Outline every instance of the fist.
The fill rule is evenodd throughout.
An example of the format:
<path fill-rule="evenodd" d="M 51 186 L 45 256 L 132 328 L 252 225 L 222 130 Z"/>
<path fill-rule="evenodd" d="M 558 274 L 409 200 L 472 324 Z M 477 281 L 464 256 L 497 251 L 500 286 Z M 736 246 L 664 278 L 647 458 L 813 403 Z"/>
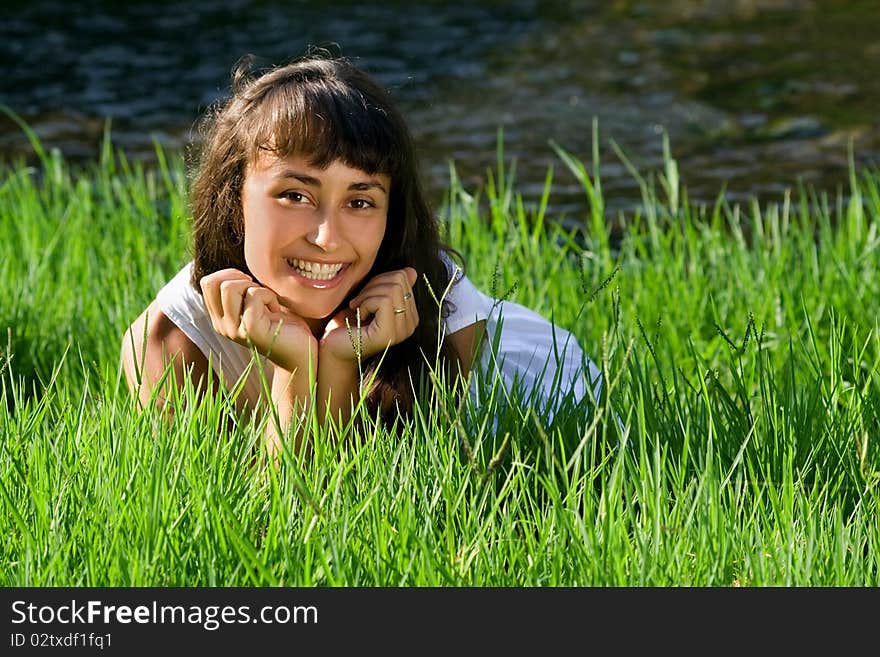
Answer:
<path fill-rule="evenodd" d="M 199 281 L 204 300 L 215 331 L 241 345 L 254 348 L 277 365 L 289 371 L 315 365 L 316 348 L 317 342 L 306 322 L 282 306 L 273 290 L 258 285 L 251 277 L 236 269 L 224 269 L 205 276 Z"/>
<path fill-rule="evenodd" d="M 412 290 L 419 276 L 413 267 L 378 274 L 370 280 L 355 298 L 328 323 L 321 344 L 322 352 L 331 354 L 335 359 L 350 361 L 360 358 L 367 358 L 403 341 L 412 335 L 419 323 L 419 317 Z"/>

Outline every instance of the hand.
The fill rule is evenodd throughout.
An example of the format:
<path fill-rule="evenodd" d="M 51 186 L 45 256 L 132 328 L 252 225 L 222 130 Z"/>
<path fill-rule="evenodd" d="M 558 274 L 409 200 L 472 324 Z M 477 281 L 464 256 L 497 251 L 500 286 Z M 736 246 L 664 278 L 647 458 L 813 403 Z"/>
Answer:
<path fill-rule="evenodd" d="M 326 354 L 339 361 L 356 361 L 359 355 L 364 359 L 382 351 L 392 345 L 400 343 L 412 335 L 419 322 L 418 312 L 412 296 L 412 287 L 417 280 L 418 274 L 413 267 L 383 273 L 371 279 L 358 295 L 349 302 L 348 307 L 337 313 L 327 325 L 320 343 L 322 360 Z M 360 328 L 358 324 L 358 312 L 360 316 Z"/>
<path fill-rule="evenodd" d="M 255 283 L 251 277 L 236 269 L 224 269 L 205 276 L 200 281 L 202 292 L 215 331 L 239 344 L 249 347 L 253 345 L 259 353 L 287 371 L 317 369 L 317 342 L 306 322 L 280 304 L 277 295 L 272 291 Z"/>

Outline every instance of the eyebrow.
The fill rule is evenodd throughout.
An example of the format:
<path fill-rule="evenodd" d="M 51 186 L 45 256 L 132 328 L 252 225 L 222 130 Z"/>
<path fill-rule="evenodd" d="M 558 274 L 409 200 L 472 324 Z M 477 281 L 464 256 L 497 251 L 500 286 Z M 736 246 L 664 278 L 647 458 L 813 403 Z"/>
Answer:
<path fill-rule="evenodd" d="M 274 177 L 278 180 L 292 178 L 298 180 L 304 184 L 317 187 L 321 187 L 321 182 L 318 178 L 292 170 L 282 170 Z M 347 191 L 367 191 L 371 189 L 378 189 L 387 194 L 386 188 L 378 180 L 370 179 L 372 180 L 352 182 L 349 186 Z"/>

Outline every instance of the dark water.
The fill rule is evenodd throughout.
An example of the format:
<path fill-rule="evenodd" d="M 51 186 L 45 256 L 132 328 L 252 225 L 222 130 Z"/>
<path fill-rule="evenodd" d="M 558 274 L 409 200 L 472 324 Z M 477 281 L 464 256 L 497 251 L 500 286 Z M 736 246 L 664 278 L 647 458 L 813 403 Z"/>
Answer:
<path fill-rule="evenodd" d="M 453 159 L 467 187 L 477 186 L 496 159 L 496 130 L 503 128 L 506 157 L 516 157 L 518 188 L 536 200 L 550 164 L 557 168 L 551 207 L 556 216 L 575 220 L 585 211 L 581 190 L 547 143 L 552 139 L 582 158 L 590 159 L 593 117 L 599 121 L 605 194 L 610 208 L 628 208 L 638 201 L 637 186 L 608 145 L 613 138 L 643 173 L 659 167 L 664 129 L 692 200 L 712 202 L 723 186 L 732 200 L 779 200 L 784 189 L 802 182 L 832 191 L 846 181 L 849 143 L 859 164 L 877 165 L 880 160 L 880 0 L 625 1 L 418 3 L 391 1 L 373 5 L 357 2 L 178 1 L 174 2 L 38 1 L 0 3 L 0 100 L 25 118 L 49 147 L 57 147 L 75 161 L 96 157 L 106 118 L 111 118 L 113 140 L 132 158 L 151 159 L 154 139 L 173 150 L 187 143 L 195 117 L 227 89 L 229 72 L 239 56 L 251 52 L 274 64 L 302 53 L 310 44 L 333 42 L 388 86 L 403 107 L 418 143 L 431 193 L 437 201 L 448 180 L 448 160 Z M 0 151 L 3 157 L 27 156 L 29 145 L 19 129 L 5 117 L 0 118 Z"/>

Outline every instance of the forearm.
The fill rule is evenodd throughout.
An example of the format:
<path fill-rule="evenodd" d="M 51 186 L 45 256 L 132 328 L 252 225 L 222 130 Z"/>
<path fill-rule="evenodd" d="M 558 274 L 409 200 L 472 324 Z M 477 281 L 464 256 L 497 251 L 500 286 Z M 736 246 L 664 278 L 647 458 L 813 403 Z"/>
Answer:
<path fill-rule="evenodd" d="M 323 352 L 319 357 L 319 367 L 317 377 L 317 409 L 319 421 L 323 423 L 330 421 L 340 429 L 350 420 L 354 407 L 360 402 L 360 374 L 357 362 L 343 361 L 337 360 L 331 355 Z"/>
<path fill-rule="evenodd" d="M 293 436 L 293 451 L 298 454 L 303 449 L 308 450 L 308 445 L 303 445 L 304 431 L 304 423 L 309 416 L 313 401 L 312 396 L 315 382 L 316 358 L 309 366 L 288 370 L 276 365 L 273 374 L 271 390 L 273 414 L 267 422 L 265 436 L 268 455 L 277 463 L 285 438 L 289 435 L 292 423 L 297 427 Z"/>

